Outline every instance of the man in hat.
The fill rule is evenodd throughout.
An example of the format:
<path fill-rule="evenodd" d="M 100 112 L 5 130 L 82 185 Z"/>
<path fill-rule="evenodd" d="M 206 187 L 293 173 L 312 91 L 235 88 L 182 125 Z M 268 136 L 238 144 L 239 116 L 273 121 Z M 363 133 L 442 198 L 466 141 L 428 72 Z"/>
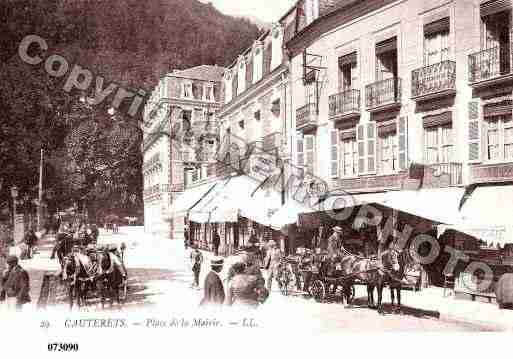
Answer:
<path fill-rule="evenodd" d="M 214 255 L 216 256 L 220 255 L 217 253 L 219 252 L 220 240 L 220 236 L 217 229 L 218 228 L 214 229 L 213 238 L 213 245 Z"/>
<path fill-rule="evenodd" d="M 2 288 L 0 295 L 0 301 L 5 301 L 9 310 L 22 310 L 23 305 L 31 301 L 29 294 L 30 284 L 29 274 L 18 264 L 18 258 L 15 256 L 9 256 L 7 259 L 7 269 L 3 272 L 1 280 Z"/>
<path fill-rule="evenodd" d="M 201 265 L 203 261 L 203 257 L 197 246 L 193 246 L 193 249 L 190 256 L 191 261 L 192 265 L 192 269 L 194 277 L 193 287 L 199 287 L 199 277 L 201 269 Z"/>
<path fill-rule="evenodd" d="M 204 296 L 200 304 L 201 305 L 216 305 L 220 306 L 224 303 L 225 299 L 224 287 L 219 275 L 223 268 L 224 260 L 221 258 L 217 257 L 211 260 L 211 270 L 208 274 L 205 280 L 204 285 Z"/>
<path fill-rule="evenodd" d="M 282 254 L 275 241 L 271 239 L 268 243 L 269 249 L 265 262 L 266 264 L 265 268 L 268 270 L 267 287 L 268 292 L 270 293 L 272 288 L 272 281 L 274 277 L 277 273 L 282 256 Z"/>
<path fill-rule="evenodd" d="M 329 256 L 332 257 L 336 256 L 338 252 L 339 252 L 342 245 L 342 235 L 343 231 L 341 227 L 337 226 L 336 225 L 333 229 L 333 233 L 328 239 L 328 248 L 327 248 Z"/>

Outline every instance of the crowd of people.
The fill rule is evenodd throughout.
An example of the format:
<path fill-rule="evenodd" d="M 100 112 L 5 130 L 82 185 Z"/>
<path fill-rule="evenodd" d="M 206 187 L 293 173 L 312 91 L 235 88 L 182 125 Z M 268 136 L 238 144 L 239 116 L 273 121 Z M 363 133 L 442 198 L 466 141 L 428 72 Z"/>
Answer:
<path fill-rule="evenodd" d="M 244 249 L 232 260 L 225 279 L 220 278 L 225 264 L 223 258 L 217 256 L 215 242 L 214 245 L 214 257 L 210 262 L 210 270 L 205 279 L 203 287 L 203 298 L 200 302 L 202 306 L 220 305 L 235 306 L 243 306 L 255 308 L 264 303 L 270 294 L 273 281 L 277 276 L 277 271 L 283 255 L 275 241 L 271 240 L 267 243 L 266 255 L 263 266 L 267 273 L 265 277 L 262 271 L 260 258 L 256 254 L 256 243 L 252 242 L 250 247 Z M 191 263 L 193 275 L 192 288 L 199 288 L 199 277 L 204 260 L 203 255 L 196 245 L 192 245 L 189 257 Z"/>

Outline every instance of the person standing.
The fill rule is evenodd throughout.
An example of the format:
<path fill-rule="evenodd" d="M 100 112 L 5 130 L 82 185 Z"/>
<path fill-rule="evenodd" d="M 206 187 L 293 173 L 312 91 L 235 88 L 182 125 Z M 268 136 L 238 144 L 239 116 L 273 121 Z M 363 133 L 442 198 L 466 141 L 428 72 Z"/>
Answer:
<path fill-rule="evenodd" d="M 249 244 L 252 246 L 256 246 L 259 241 L 257 237 L 256 232 L 254 228 L 252 228 L 251 231 L 249 239 Z"/>
<path fill-rule="evenodd" d="M 342 235 L 343 231 L 341 227 L 335 226 L 333 229 L 333 233 L 328 239 L 328 248 L 327 248 L 329 256 L 332 257 L 336 256 L 340 250 L 340 249 L 342 245 Z"/>
<path fill-rule="evenodd" d="M 268 270 L 267 279 L 267 289 L 269 293 L 271 292 L 273 279 L 277 274 L 277 273 L 282 256 L 282 254 L 275 241 L 271 239 L 268 244 L 270 248 L 268 252 L 267 257 L 265 262 L 266 264 L 265 268 Z"/>
<path fill-rule="evenodd" d="M 218 254 L 220 243 L 220 236 L 217 229 L 214 229 L 213 238 L 213 244 L 214 254 L 216 257 L 220 254 Z"/>
<path fill-rule="evenodd" d="M 203 261 L 203 257 L 202 254 L 196 246 L 194 246 L 190 256 L 191 261 L 192 265 L 192 269 L 194 277 L 194 281 L 192 287 L 200 288 L 199 287 L 199 277 L 201 269 L 201 265 Z"/>
<path fill-rule="evenodd" d="M 189 236 L 188 227 L 189 226 L 185 225 L 184 230 L 184 246 L 185 250 L 187 250 L 189 245 Z"/>
<path fill-rule="evenodd" d="M 201 306 L 208 305 L 215 305 L 219 306 L 224 303 L 225 299 L 224 287 L 219 275 L 223 268 L 224 260 L 221 258 L 215 258 L 211 260 L 211 270 L 208 274 L 205 280 L 204 289 L 204 296 L 200 304 Z"/>
<path fill-rule="evenodd" d="M 24 237 L 24 241 L 27 246 L 27 256 L 30 260 L 32 257 L 33 248 L 36 243 L 38 238 L 37 237 L 33 229 L 32 228 L 26 232 Z"/>
<path fill-rule="evenodd" d="M 1 280 L 2 288 L 0 295 L 0 301 L 5 301 L 7 305 L 7 309 L 20 311 L 25 304 L 31 301 L 29 293 L 30 287 L 30 279 L 28 273 L 19 265 L 17 256 L 9 256 L 7 259 L 7 264 L 8 268 L 3 272 Z"/>

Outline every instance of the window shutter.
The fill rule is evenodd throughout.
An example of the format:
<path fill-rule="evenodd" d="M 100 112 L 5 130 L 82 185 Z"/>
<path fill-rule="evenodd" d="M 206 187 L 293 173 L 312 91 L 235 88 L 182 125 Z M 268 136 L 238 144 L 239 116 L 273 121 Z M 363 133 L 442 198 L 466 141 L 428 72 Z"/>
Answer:
<path fill-rule="evenodd" d="M 364 174 L 366 171 L 367 165 L 366 167 L 365 153 L 366 155 L 365 146 L 365 125 L 361 124 L 360 123 L 357 127 L 357 131 L 356 136 L 357 134 L 358 156 L 358 170 L 360 174 Z"/>
<path fill-rule="evenodd" d="M 338 130 L 331 130 L 330 134 L 331 144 L 330 148 L 331 148 L 330 162 L 331 166 L 330 167 L 331 171 L 330 174 L 332 178 L 338 178 L 339 176 L 340 170 L 339 166 L 340 162 L 339 157 L 339 135 Z"/>
<path fill-rule="evenodd" d="M 407 117 L 399 117 L 398 122 L 397 129 L 398 129 L 397 133 L 398 137 L 398 154 L 399 170 L 404 171 L 402 170 L 407 170 L 408 166 L 408 127 L 407 129 L 408 124 Z"/>
<path fill-rule="evenodd" d="M 481 145 L 480 124 L 479 107 L 479 103 L 474 101 L 475 102 L 469 102 L 468 106 L 469 116 L 469 130 L 468 134 L 469 156 L 469 162 L 479 162 L 481 159 Z"/>
<path fill-rule="evenodd" d="M 302 137 L 298 137 L 297 140 L 297 166 L 302 168 L 305 166 L 304 147 L 304 141 Z"/>
<path fill-rule="evenodd" d="M 305 142 L 305 152 L 306 167 L 309 174 L 314 175 L 315 173 L 314 168 L 315 170 L 315 136 L 313 135 L 306 135 L 304 136 Z"/>
<path fill-rule="evenodd" d="M 376 142 L 377 134 L 375 121 L 367 124 L 367 171 L 370 173 L 376 173 L 376 146 L 377 148 Z"/>

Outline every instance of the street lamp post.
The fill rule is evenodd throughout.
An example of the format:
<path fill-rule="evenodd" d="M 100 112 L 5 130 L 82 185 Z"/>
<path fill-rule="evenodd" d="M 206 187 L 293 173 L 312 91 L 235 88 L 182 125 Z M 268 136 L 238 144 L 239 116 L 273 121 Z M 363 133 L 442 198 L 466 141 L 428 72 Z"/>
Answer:
<path fill-rule="evenodd" d="M 11 195 L 13 202 L 13 238 L 15 241 L 16 243 L 16 207 L 18 195 L 19 194 L 18 187 L 16 186 L 12 186 L 11 189 Z"/>

